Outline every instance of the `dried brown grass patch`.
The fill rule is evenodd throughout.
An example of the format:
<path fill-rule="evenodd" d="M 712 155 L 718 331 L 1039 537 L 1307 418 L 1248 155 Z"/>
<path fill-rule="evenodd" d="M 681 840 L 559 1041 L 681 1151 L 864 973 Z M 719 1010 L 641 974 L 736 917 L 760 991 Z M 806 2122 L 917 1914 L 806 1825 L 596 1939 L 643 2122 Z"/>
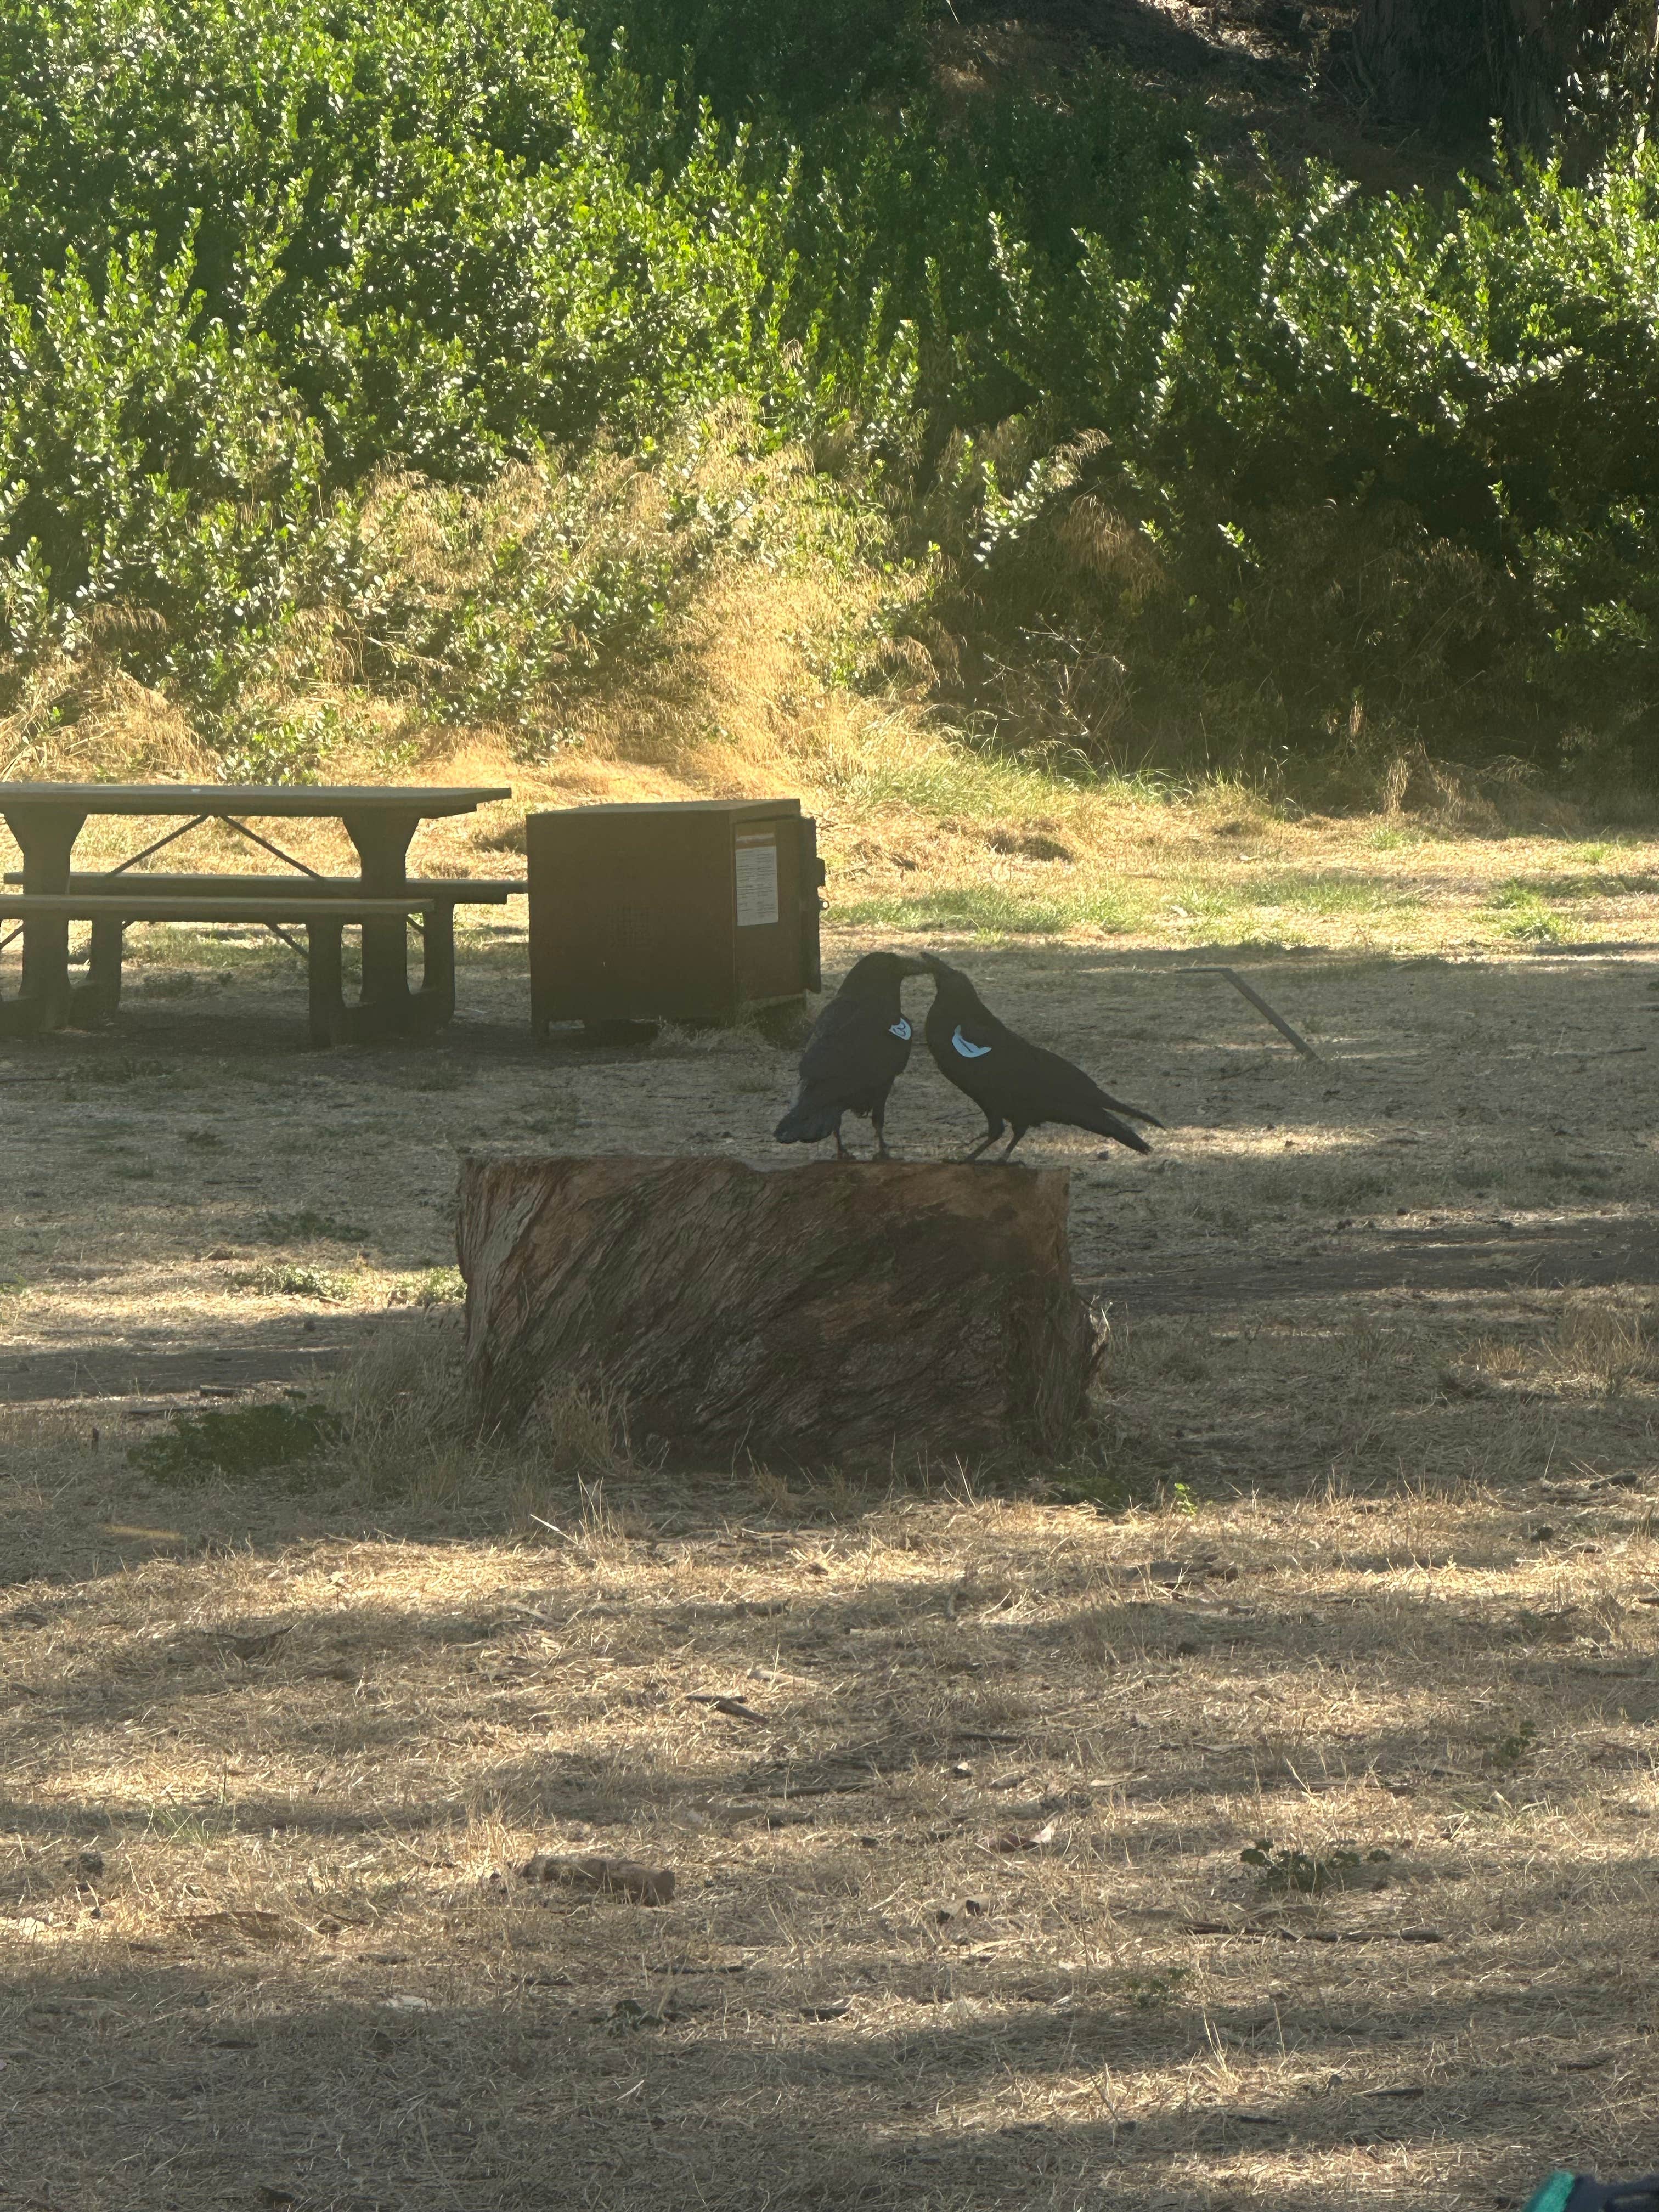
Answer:
<path fill-rule="evenodd" d="M 371 1498 L 405 1495 L 428 1504 L 444 1504 L 456 1500 L 477 1473 L 477 1428 L 467 1406 L 458 1332 L 440 1321 L 374 1334 L 327 1384 L 323 1401 L 340 1426 L 339 1465 L 347 1480 Z"/>
<path fill-rule="evenodd" d="M 99 650 L 95 637 L 85 658 L 46 661 L 29 674 L 19 705 L 0 721 L 0 777 L 21 780 L 90 780 L 100 776 L 133 780 L 216 780 L 216 763 L 193 729 L 188 712 L 161 692 L 141 683 Z M 72 701 L 74 711 L 66 719 L 63 708 Z"/>
<path fill-rule="evenodd" d="M 1583 1273 L 1639 1270 L 1656 1173 L 1634 1025 L 1650 968 L 1638 958 L 1274 959 L 1263 987 L 1328 1055 L 1316 1069 L 1265 1038 L 1223 985 L 1174 983 L 1178 955 L 1066 945 L 975 951 L 988 998 L 1166 1118 L 1153 1163 L 1103 1162 L 1060 1133 L 1030 1140 L 1073 1170 L 1073 1252 L 1114 1326 L 1073 1507 L 947 1467 L 913 1486 L 664 1478 L 632 1464 L 592 1404 L 556 1408 L 547 1446 L 501 1450 L 470 1431 L 454 1392 L 453 1316 L 267 1299 L 227 1286 L 247 1260 L 334 1261 L 309 1216 L 363 1231 L 366 1287 L 447 1264 L 454 1148 L 483 1140 L 766 1152 L 791 1057 L 748 1036 L 626 1059 L 534 1047 L 514 960 L 463 972 L 472 1048 L 302 1056 L 301 1012 L 233 969 L 222 995 L 137 997 L 115 1035 L 29 1040 L 6 1059 L 27 1176 L 0 1218 L 9 1388 L 64 1370 L 63 1403 L 0 1413 L 0 2038 L 11 2187 L 84 2212 L 196 2212 L 265 2190 L 319 2205 L 373 2198 L 419 2212 L 514 2212 L 538 2204 L 945 2207 L 1487 2206 L 1559 2162 L 1631 2171 L 1650 2160 L 1652 2008 L 1634 1931 L 1653 1918 L 1659 1559 L 1647 1291 Z M 125 1457 L 228 1362 L 358 1346 L 372 1322 L 388 1339 L 332 1387 L 353 1453 L 244 1484 L 155 1485 Z M 533 1849 L 672 1866 L 678 1894 L 661 1910 L 520 1882 Z M 960 1139 L 961 1103 L 919 1061 L 894 1101 L 896 1140 L 923 1155 Z M 1357 1850 L 1363 1873 L 1312 1893 L 1263 1885 L 1239 1855 L 1258 1840 L 1321 1864 Z M 871 939 L 832 935 L 832 973 Z"/>
<path fill-rule="evenodd" d="M 1562 1376 L 1610 1393 L 1639 1380 L 1651 1380 L 1659 1370 L 1656 1358 L 1652 1308 L 1646 1301 L 1633 1305 L 1627 1298 L 1580 1297 L 1568 1302 L 1558 1323 L 1548 1363 Z"/>
<path fill-rule="evenodd" d="M 0 1916 L 15 1966 L 3 2033 L 25 2098 L 11 2142 L 30 2185 L 88 2207 L 203 2203 L 259 2187 L 308 2199 L 395 2188 L 410 2207 L 696 2196 L 723 2204 L 1084 2203 L 1105 2185 L 1120 2203 L 1482 2203 L 1559 2159 L 1633 2165 L 1653 2111 L 1642 2069 L 1646 2003 L 1615 1964 L 1648 1891 L 1645 1830 L 1659 1807 L 1643 1741 L 1659 1615 L 1638 1601 L 1659 1561 L 1622 1497 L 1597 1510 L 1601 1553 L 1567 1577 L 1526 1541 L 1523 1500 L 1417 1498 L 1404 1530 L 1340 1499 L 1097 1517 L 1022 1503 L 896 1500 L 837 1517 L 770 1515 L 739 1491 L 705 1504 L 636 1486 L 619 1517 L 568 1493 L 568 1544 L 289 1539 L 62 1588 L 23 1589 L 0 1615 L 0 1650 L 33 1691 L 5 1720 L 15 1807 Z M 521 1882 L 515 1870 L 541 1848 L 672 1866 L 676 1900 L 660 1910 Z M 1315 1864 L 1358 1856 L 1358 1869 L 1312 1895 L 1263 1881 L 1239 1856 L 1257 1838 Z M 384 2118 L 415 2094 L 428 2117 L 415 2152 Z M 107 2057 L 137 2094 L 89 2100 L 83 2082 Z"/>

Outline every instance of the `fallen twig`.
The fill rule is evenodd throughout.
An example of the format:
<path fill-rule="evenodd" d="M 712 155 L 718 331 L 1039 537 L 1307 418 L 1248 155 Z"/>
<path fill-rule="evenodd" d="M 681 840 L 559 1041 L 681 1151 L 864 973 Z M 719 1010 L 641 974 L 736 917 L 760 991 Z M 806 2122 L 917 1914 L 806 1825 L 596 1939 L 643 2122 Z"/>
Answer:
<path fill-rule="evenodd" d="M 1196 1919 L 1181 1923 L 1183 1932 L 1194 1935 L 1249 1937 L 1291 1942 L 1348 1944 L 1391 1941 L 1409 1943 L 1437 1943 L 1443 1940 L 1441 1930 L 1431 1929 L 1340 1929 L 1294 1927 L 1276 1920 L 1240 1923 Z"/>
<path fill-rule="evenodd" d="M 687 1701 L 707 1705 L 721 1713 L 756 1724 L 765 1724 L 766 1717 L 755 1710 L 744 1699 L 738 1696 L 708 1693 L 688 1693 Z"/>

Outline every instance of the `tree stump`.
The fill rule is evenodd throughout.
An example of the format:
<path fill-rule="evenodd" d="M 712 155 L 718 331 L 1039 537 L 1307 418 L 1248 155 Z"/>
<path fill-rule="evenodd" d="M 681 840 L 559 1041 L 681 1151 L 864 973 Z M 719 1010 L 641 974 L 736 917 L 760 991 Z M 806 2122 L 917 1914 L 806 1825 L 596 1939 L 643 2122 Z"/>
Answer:
<path fill-rule="evenodd" d="M 546 1389 L 581 1386 L 624 1405 L 635 1447 L 709 1467 L 741 1455 L 811 1464 L 911 1447 L 973 1452 L 1018 1441 L 1045 1451 L 1057 1447 L 1079 1416 L 1097 1354 L 1097 1330 L 1069 1273 L 1065 1170 L 828 1162 L 767 1171 L 720 1158 L 604 1157 L 466 1158 L 462 1168 L 459 1230 L 470 1377 L 483 1416 L 495 1425 L 516 1425 Z"/>

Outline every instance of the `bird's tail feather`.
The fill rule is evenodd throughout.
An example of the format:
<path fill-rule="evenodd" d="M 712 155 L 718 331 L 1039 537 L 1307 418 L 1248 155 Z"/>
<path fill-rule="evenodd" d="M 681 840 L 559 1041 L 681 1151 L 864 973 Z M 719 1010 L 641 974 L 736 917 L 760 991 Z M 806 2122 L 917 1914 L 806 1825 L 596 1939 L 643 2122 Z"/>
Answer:
<path fill-rule="evenodd" d="M 1139 1133 L 1115 1115 L 1103 1109 L 1097 1109 L 1091 1118 L 1079 1124 L 1095 1133 L 1111 1138 L 1141 1154 L 1149 1154 L 1152 1149 Z"/>
<path fill-rule="evenodd" d="M 1134 1107 L 1103 1093 L 1105 1103 L 1119 1115 L 1160 1130 L 1165 1126 L 1154 1115 L 1146 1110 Z"/>
<path fill-rule="evenodd" d="M 840 1117 L 838 1109 L 798 1103 L 778 1123 L 774 1132 L 775 1140 L 785 1143 L 809 1143 L 820 1141 L 835 1134 Z"/>

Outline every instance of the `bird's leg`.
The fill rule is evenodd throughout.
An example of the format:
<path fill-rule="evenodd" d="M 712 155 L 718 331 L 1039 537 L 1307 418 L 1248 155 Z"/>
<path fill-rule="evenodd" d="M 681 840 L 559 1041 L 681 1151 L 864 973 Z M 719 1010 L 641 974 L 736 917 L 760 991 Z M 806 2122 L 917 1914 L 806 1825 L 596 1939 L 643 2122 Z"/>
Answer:
<path fill-rule="evenodd" d="M 1024 1128 L 1016 1128 L 1015 1132 L 1004 1151 L 999 1157 L 997 1164 L 1005 1164 L 1009 1160 L 1015 1147 L 1022 1139 L 1026 1132 Z"/>
<path fill-rule="evenodd" d="M 962 1164 L 976 1164 L 983 1154 L 1000 1134 L 1004 1124 L 1000 1120 L 988 1127 L 986 1137 L 965 1156 Z"/>
<path fill-rule="evenodd" d="M 876 1139 L 876 1152 L 874 1157 L 879 1160 L 893 1158 L 885 1144 L 884 1136 L 884 1110 L 879 1104 L 872 1110 L 872 1120 Z"/>
<path fill-rule="evenodd" d="M 834 1134 L 837 1159 L 843 1161 L 849 1158 L 842 1139 L 840 1123 L 838 1119 L 834 1128 Z"/>

